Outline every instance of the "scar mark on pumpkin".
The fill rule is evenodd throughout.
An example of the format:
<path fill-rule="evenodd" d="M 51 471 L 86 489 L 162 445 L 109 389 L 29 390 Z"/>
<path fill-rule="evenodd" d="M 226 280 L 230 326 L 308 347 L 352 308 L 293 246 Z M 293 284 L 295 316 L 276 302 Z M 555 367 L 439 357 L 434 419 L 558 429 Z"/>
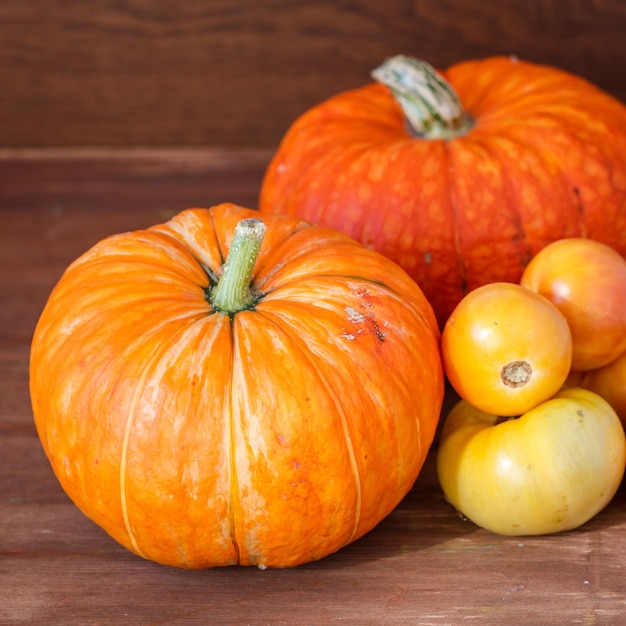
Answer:
<path fill-rule="evenodd" d="M 363 323 L 366 319 L 364 315 L 352 307 L 346 306 L 345 309 L 347 316 L 348 321 L 353 322 L 351 323 L 359 324 Z"/>
<path fill-rule="evenodd" d="M 362 312 L 350 306 L 345 306 L 346 317 L 347 321 L 353 324 L 357 328 L 353 330 L 342 329 L 341 337 L 347 340 L 352 341 L 365 334 L 376 336 L 379 341 L 384 341 L 387 333 L 383 331 L 380 324 L 376 318 L 373 309 L 373 305 L 371 301 L 365 301 L 366 312 Z M 386 321 L 383 326 L 387 325 Z"/>

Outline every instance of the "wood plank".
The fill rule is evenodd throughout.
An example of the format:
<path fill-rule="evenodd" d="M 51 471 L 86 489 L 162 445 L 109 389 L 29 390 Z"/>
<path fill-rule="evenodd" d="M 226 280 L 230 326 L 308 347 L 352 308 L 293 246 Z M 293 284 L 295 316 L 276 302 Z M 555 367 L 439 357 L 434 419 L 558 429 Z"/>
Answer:
<path fill-rule="evenodd" d="M 210 206 L 223 202 L 232 202 L 255 209 L 263 173 L 272 153 L 271 149 L 238 147 L 224 148 L 208 146 L 199 148 L 139 149 L 24 149 L 14 148 L 0 149 L 0 209 L 15 210 L 85 209 L 106 210 L 124 209 L 132 212 L 147 210 L 171 212 L 194 206 Z M 67 184 L 71 184 L 71 194 L 67 193 Z"/>
<path fill-rule="evenodd" d="M 114 232 L 147 226 L 165 218 L 172 208 L 205 192 L 204 181 L 229 170 L 222 183 L 225 195 L 246 197 L 267 156 L 265 152 L 239 159 L 233 152 L 225 156 L 178 152 L 127 156 L 92 152 L 82 160 L 66 153 L 51 161 L 38 153 L 30 160 L 0 160 L 0 487 L 0 625 L 198 624 L 271 626 L 304 624 L 311 626 L 345 623 L 358 626 L 490 624 L 593 624 L 616 626 L 626 620 L 626 489 L 624 485 L 605 511 L 580 529 L 560 535 L 530 538 L 500 537 L 462 520 L 444 499 L 436 479 L 433 449 L 413 490 L 381 524 L 359 541 L 320 561 L 289 570 L 268 570 L 234 567 L 202 571 L 184 571 L 157 565 L 130 554 L 80 513 L 58 486 L 37 438 L 28 397 L 28 352 L 32 330 L 47 296 L 66 265 L 95 241 Z M 179 164 L 193 162 L 192 175 Z"/>
<path fill-rule="evenodd" d="M 0 5 L 0 77 L 0 146 L 44 146 L 275 145 L 293 119 L 309 107 L 335 93 L 370 81 L 369 72 L 388 56 L 400 53 L 418 56 L 441 68 L 464 59 L 503 54 L 556 66 L 577 73 L 626 101 L 626 85 L 616 69 L 626 64 L 626 4 L 621 0 L 537 0 L 499 3 L 486 0 L 448 0 L 437 2 L 412 2 L 408 0 L 323 0 L 314 3 L 277 0 L 188 0 L 183 3 L 149 0 L 105 0 L 97 3 L 74 0 L 4 0 Z"/>

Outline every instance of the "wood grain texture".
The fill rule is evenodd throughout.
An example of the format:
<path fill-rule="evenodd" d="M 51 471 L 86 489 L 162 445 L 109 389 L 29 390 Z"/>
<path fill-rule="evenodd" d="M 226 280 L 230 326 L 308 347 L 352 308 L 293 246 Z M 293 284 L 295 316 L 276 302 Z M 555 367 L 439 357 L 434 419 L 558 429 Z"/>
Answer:
<path fill-rule="evenodd" d="M 348 624 L 356 626 L 453 626 L 466 623 L 486 625 L 589 624 L 616 626 L 626 618 L 626 491 L 623 486 L 609 507 L 584 527 L 561 535 L 530 538 L 511 538 L 494 535 L 462 520 L 444 499 L 437 483 L 432 453 L 413 490 L 389 517 L 362 539 L 323 560 L 290 570 L 265 570 L 238 567 L 192 572 L 173 569 L 147 562 L 127 552 L 81 514 L 61 491 L 45 458 L 34 428 L 28 393 L 28 359 L 31 334 L 45 300 L 67 264 L 105 235 L 158 223 L 188 202 L 217 199 L 203 181 L 221 180 L 221 196 L 245 200 L 262 170 L 267 152 L 181 151 L 125 154 L 114 152 L 85 152 L 77 161 L 63 154 L 50 161 L 46 153 L 29 153 L 29 158 L 0 158 L 0 489 L 0 625 L 36 625 L 197 624 L 271 626 Z"/>
<path fill-rule="evenodd" d="M 370 81 L 369 72 L 388 56 L 399 53 L 419 56 L 441 68 L 467 58 L 504 54 L 553 65 L 582 75 L 626 102 L 626 87 L 619 70 L 626 62 L 626 4 L 621 0 L 539 0 L 492 2 L 485 0 L 320 0 L 316 2 L 285 0 L 189 0 L 180 4 L 164 0 L 104 0 L 97 2 L 42 0 L 4 0 L 0 5 L 0 146 L 275 145 L 291 122 L 307 108 L 338 92 Z"/>
<path fill-rule="evenodd" d="M 32 150 L 14 149 L 0 150 L 0 209 L 17 209 L 44 206 L 50 208 L 94 209 L 125 208 L 132 213 L 146 209 L 172 212 L 195 206 L 209 206 L 223 202 L 232 202 L 250 208 L 256 208 L 262 177 L 272 153 L 271 149 L 260 149 L 207 147 L 192 149 L 54 149 Z M 71 194 L 67 193 L 67 183 L 72 185 Z"/>

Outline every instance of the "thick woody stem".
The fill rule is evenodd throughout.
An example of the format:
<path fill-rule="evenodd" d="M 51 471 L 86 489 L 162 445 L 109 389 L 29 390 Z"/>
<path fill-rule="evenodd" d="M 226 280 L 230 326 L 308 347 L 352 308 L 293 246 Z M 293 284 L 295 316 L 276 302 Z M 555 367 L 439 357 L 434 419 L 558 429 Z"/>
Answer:
<path fill-rule="evenodd" d="M 472 127 L 472 121 L 466 114 L 458 96 L 451 85 L 426 62 L 401 55 L 390 58 L 372 72 L 372 77 L 389 88 L 402 109 L 411 131 L 415 136 L 427 139 L 448 139 L 466 134 Z"/>

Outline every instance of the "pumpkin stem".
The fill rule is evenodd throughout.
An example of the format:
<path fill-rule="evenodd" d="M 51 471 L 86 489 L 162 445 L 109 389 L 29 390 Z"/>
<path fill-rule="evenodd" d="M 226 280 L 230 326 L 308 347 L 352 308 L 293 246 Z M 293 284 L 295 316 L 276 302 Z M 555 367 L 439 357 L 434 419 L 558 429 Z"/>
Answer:
<path fill-rule="evenodd" d="M 259 218 L 248 218 L 240 221 L 235 228 L 229 251 L 220 278 L 210 293 L 210 299 L 214 309 L 227 313 L 235 313 L 239 311 L 252 308 L 258 299 L 258 294 L 254 294 L 250 288 L 251 277 L 259 253 L 266 229 L 265 225 Z"/>
<path fill-rule="evenodd" d="M 473 125 L 472 121 L 466 114 L 458 96 L 452 86 L 439 75 L 433 67 L 424 61 L 401 55 L 397 55 L 388 59 L 371 73 L 375 80 L 388 87 L 403 111 L 413 135 L 427 139 L 448 139 L 465 134 Z"/>

